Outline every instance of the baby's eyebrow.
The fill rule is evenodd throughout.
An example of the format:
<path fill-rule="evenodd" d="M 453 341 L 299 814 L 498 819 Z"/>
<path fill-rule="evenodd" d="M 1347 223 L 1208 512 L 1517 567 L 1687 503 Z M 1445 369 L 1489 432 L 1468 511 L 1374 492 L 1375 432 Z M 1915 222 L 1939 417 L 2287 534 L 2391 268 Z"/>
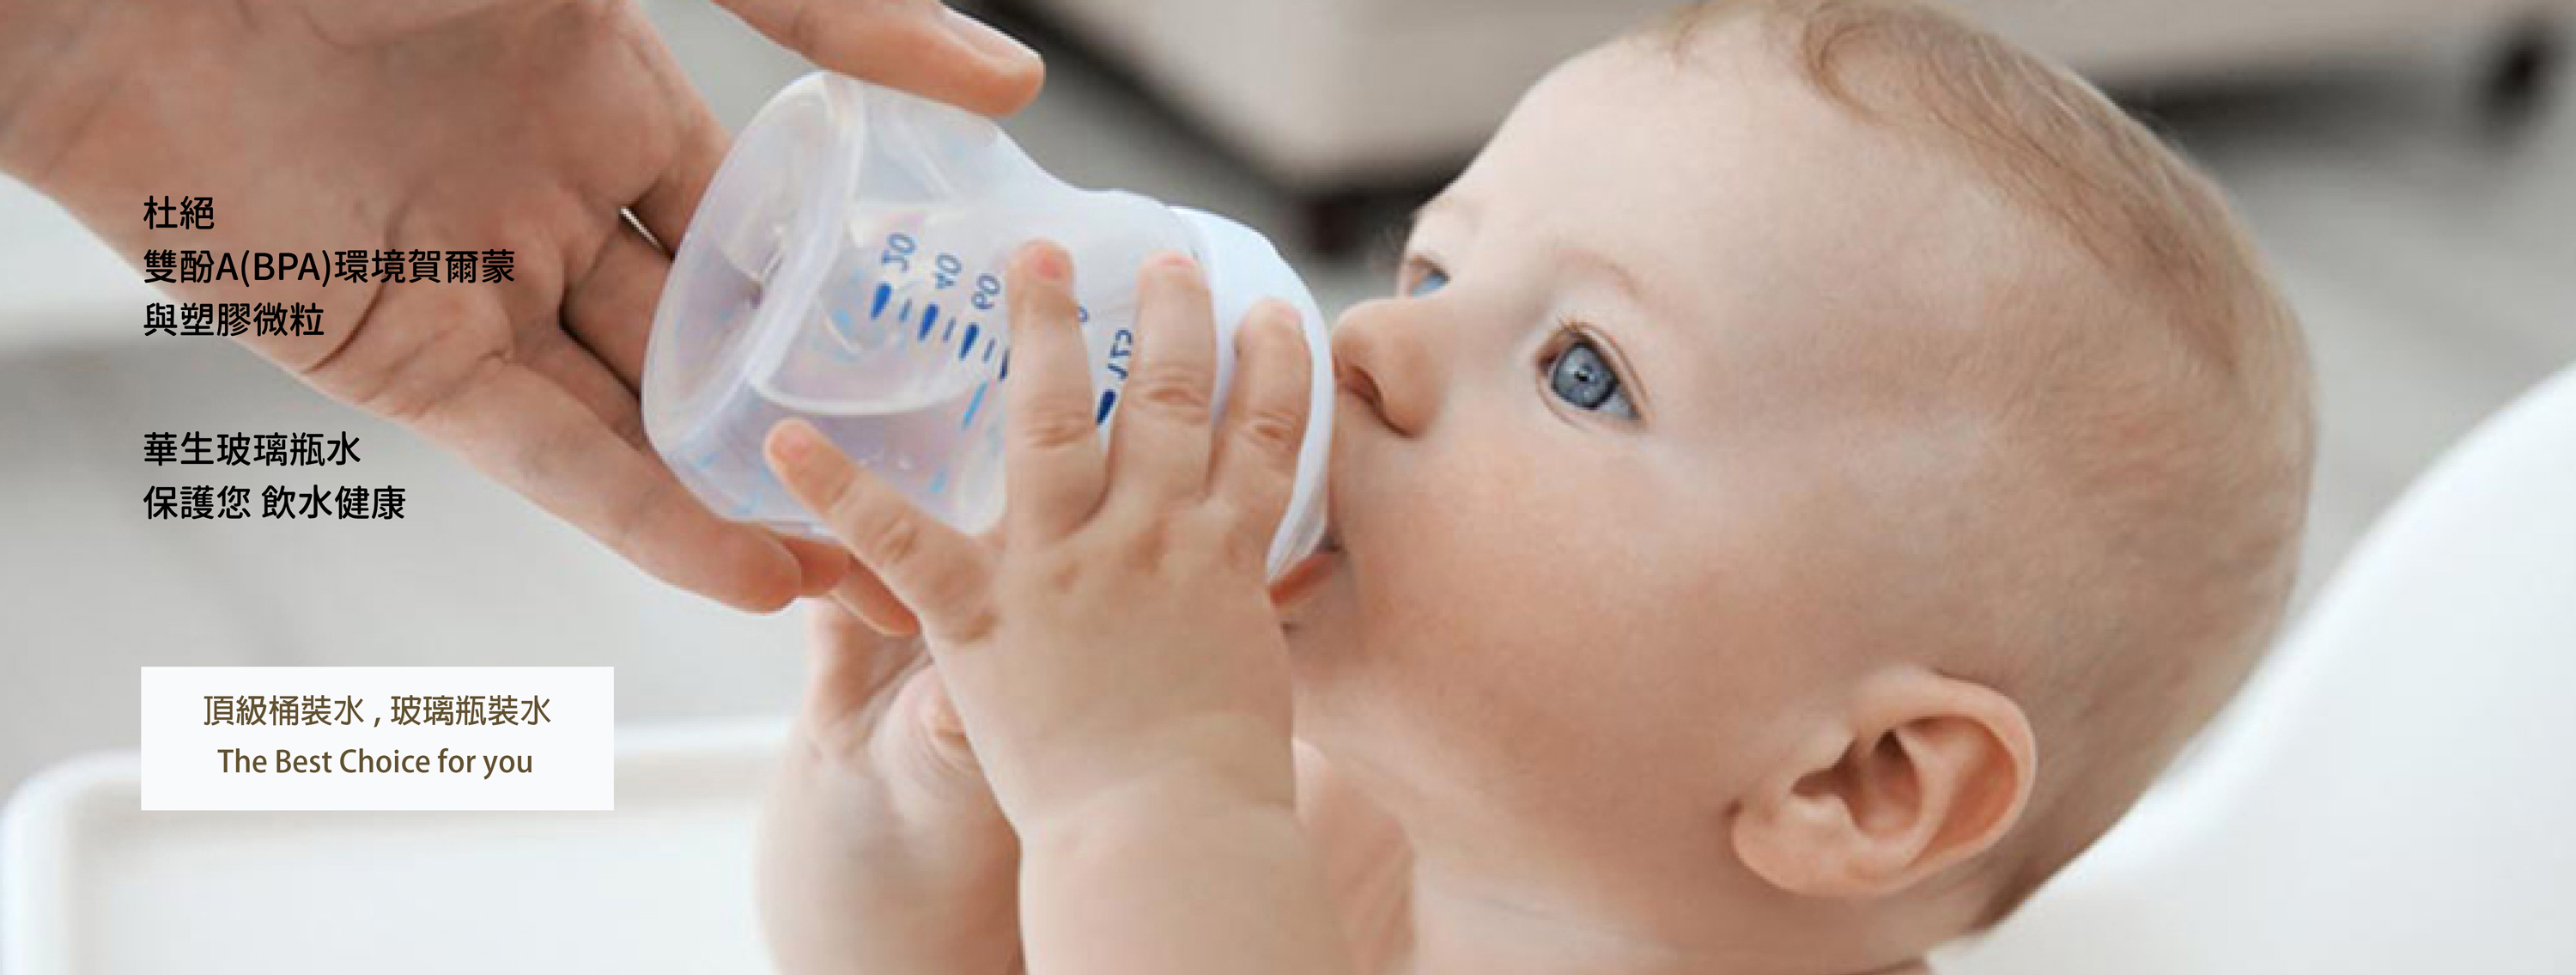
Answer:
<path fill-rule="evenodd" d="M 1443 205 L 1445 198 L 1435 196 L 1409 212 L 1404 220 L 1407 230 L 1420 225 L 1425 219 Z"/>
<path fill-rule="evenodd" d="M 1406 229 L 1408 233 L 1434 217 L 1446 216 L 1465 221 L 1472 221 L 1477 209 L 1472 200 L 1462 198 L 1453 191 L 1443 193 L 1434 197 L 1412 211 L 1407 220 Z"/>
<path fill-rule="evenodd" d="M 1568 243 L 1556 245 L 1550 249 L 1550 256 L 1576 276 L 1604 281 L 1630 304 L 1641 309 L 1648 307 L 1647 295 L 1638 278 L 1624 265 L 1600 252 L 1581 245 Z"/>

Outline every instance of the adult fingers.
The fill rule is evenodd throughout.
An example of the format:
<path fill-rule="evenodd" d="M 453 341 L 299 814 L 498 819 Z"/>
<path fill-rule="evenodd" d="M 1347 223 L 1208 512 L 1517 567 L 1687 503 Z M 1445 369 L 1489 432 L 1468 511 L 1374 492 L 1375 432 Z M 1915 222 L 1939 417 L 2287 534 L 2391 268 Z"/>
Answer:
<path fill-rule="evenodd" d="M 1022 247 L 1010 263 L 1006 285 L 1011 365 L 1017 368 L 1002 384 L 1005 398 L 1004 434 L 1005 522 L 1015 536 L 1037 541 L 1055 538 L 1087 520 L 1099 504 L 1106 475 L 1098 434 L 1086 353 L 1071 285 L 1073 271 L 1068 254 L 1052 243 L 1041 242 Z"/>
<path fill-rule="evenodd" d="M 460 453 L 491 476 L 595 537 L 645 571 L 675 585 L 746 610 L 768 611 L 783 607 L 807 587 L 797 556 L 766 530 L 721 519 L 695 500 L 659 460 L 621 432 L 629 423 L 607 419 L 608 404 L 587 403 L 575 390 L 618 385 L 605 367 L 563 339 L 563 353 L 529 356 L 564 376 L 541 374 L 522 361 L 498 360 L 471 383 L 420 414 L 415 424 L 424 434 Z M 620 403 L 631 412 L 631 396 Z"/>
<path fill-rule="evenodd" d="M 999 116 L 1018 110 L 1034 97 L 1043 81 L 1044 65 L 1035 52 L 997 30 L 931 0 L 717 0 L 770 39 L 799 52 L 822 67 L 988 115 Z"/>
<path fill-rule="evenodd" d="M 769 461 L 784 485 L 824 523 L 934 637 L 960 642 L 976 640 L 988 623 L 983 555 L 972 540 L 927 515 L 896 490 L 846 458 L 806 422 L 790 420 L 774 428 L 766 444 Z"/>
<path fill-rule="evenodd" d="M 699 203 L 728 150 L 731 138 L 701 98 L 683 81 L 666 96 L 674 103 L 676 144 L 668 161 L 653 183 L 631 206 L 635 217 L 665 252 L 676 252 Z"/>
<path fill-rule="evenodd" d="M 591 270 L 569 288 L 562 311 L 566 329 L 595 363 L 603 381 L 582 382 L 564 376 L 567 385 L 624 438 L 641 449 L 650 447 L 643 432 L 637 392 L 654 310 L 670 265 L 670 260 L 630 228 L 619 227 L 605 243 Z M 777 536 L 777 540 L 795 562 L 801 580 L 797 595 L 818 596 L 838 585 L 848 567 L 847 553 L 836 545 L 808 539 Z"/>
<path fill-rule="evenodd" d="M 566 330 L 608 367 L 628 389 L 630 399 L 639 390 L 647 345 L 659 297 L 670 268 L 670 259 L 634 230 L 620 224 L 605 240 L 587 273 L 571 284 L 564 299 L 563 316 Z"/>
<path fill-rule="evenodd" d="M 1208 487 L 1211 412 L 1217 360 L 1208 289 L 1196 265 L 1183 255 L 1163 254 L 1148 261 L 1139 274 L 1134 370 L 1122 393 L 1112 434 L 1107 504 L 1119 504 L 1122 497 L 1151 505 L 1200 496 Z"/>
<path fill-rule="evenodd" d="M 1263 545 L 1285 511 L 1295 483 L 1296 467 L 1308 417 L 1312 366 L 1296 309 L 1273 299 L 1255 304 L 1238 334 L 1238 372 L 1217 437 L 1211 493 L 1231 500 L 1243 517 L 1263 529 L 1258 534 Z"/>
<path fill-rule="evenodd" d="M 919 621 L 892 590 L 871 570 L 862 565 L 847 572 L 831 591 L 834 600 L 881 633 L 896 636 L 905 636 L 919 633 Z"/>

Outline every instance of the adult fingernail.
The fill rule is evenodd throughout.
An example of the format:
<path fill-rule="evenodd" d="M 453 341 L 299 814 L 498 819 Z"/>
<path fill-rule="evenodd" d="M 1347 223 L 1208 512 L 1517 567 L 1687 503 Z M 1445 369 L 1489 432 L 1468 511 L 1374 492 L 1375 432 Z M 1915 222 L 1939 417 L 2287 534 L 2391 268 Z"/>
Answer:
<path fill-rule="evenodd" d="M 1033 49 L 991 26 L 953 9 L 944 9 L 944 25 L 950 33 L 971 48 L 991 59 L 1016 66 L 1036 62 L 1039 56 Z"/>

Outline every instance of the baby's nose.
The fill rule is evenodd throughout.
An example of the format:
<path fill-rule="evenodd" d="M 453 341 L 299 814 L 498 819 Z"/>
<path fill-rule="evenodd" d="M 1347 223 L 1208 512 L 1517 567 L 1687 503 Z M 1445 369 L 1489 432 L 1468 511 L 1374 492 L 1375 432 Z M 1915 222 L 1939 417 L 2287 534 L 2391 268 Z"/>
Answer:
<path fill-rule="evenodd" d="M 1367 371 L 1354 364 L 1340 352 L 1336 351 L 1335 369 L 1337 382 L 1340 388 L 1358 398 L 1372 410 L 1383 411 L 1382 395 Z"/>
<path fill-rule="evenodd" d="M 1380 300 L 1358 305 L 1345 314 L 1332 336 L 1332 353 L 1338 386 L 1365 404 L 1371 413 L 1401 434 L 1418 435 L 1428 426 L 1438 408 L 1443 380 L 1439 358 L 1429 346 L 1434 330 L 1415 309 L 1424 303 Z"/>

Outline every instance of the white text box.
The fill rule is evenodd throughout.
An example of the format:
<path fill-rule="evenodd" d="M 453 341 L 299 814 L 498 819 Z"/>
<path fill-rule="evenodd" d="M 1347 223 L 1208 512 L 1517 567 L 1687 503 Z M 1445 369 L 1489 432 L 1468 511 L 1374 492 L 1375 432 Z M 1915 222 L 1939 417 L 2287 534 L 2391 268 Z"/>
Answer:
<path fill-rule="evenodd" d="M 614 669 L 605 667 L 142 667 L 141 672 L 141 801 L 143 810 L 608 810 L 614 807 Z"/>

